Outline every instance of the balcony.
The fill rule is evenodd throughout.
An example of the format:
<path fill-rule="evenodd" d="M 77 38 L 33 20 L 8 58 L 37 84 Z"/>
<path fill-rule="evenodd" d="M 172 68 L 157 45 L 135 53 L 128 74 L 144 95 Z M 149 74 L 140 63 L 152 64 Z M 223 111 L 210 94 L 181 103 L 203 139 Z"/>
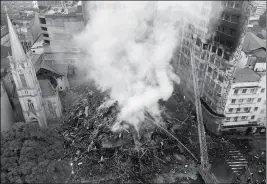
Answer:
<path fill-rule="evenodd" d="M 258 103 L 256 102 L 250 102 L 240 103 L 242 102 L 238 103 L 239 102 L 235 103 L 232 103 L 228 104 L 227 108 L 239 108 L 252 107 L 256 107 Z"/>
<path fill-rule="evenodd" d="M 234 121 L 224 122 L 222 125 L 223 127 L 228 126 L 234 126 L 241 125 L 245 125 L 249 124 L 249 121 L 247 120 L 243 121 Z"/>
<path fill-rule="evenodd" d="M 244 112 L 246 111 L 239 112 L 233 111 L 235 112 L 228 112 L 224 113 L 228 116 L 227 117 L 245 116 L 251 116 L 256 114 L 256 111 L 252 111 L 252 110 L 249 112 Z"/>

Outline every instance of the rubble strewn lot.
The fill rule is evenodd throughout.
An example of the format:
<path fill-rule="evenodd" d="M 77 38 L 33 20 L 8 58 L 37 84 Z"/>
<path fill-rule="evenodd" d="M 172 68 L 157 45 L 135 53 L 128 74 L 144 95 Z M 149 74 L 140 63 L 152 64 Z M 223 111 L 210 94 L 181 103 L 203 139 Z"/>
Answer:
<path fill-rule="evenodd" d="M 195 165 L 199 163 L 200 157 L 196 116 L 192 111 L 192 105 L 184 101 L 184 97 L 174 93 L 171 98 L 166 102 L 161 101 L 159 102 L 163 110 L 162 115 L 163 124 L 159 125 L 154 123 L 152 118 L 148 114 L 148 119 L 140 128 L 139 132 L 126 123 L 121 132 L 112 132 L 111 128 L 115 121 L 119 110 L 116 103 L 107 108 L 98 108 L 104 101 L 108 94 L 100 91 L 92 85 L 88 85 L 78 84 L 62 96 L 65 109 L 65 113 L 61 126 L 62 130 L 61 134 L 65 139 L 65 156 L 71 160 L 73 171 L 72 177 L 68 179 L 69 182 L 96 183 L 106 182 L 111 183 L 146 183 L 150 182 L 155 183 L 202 183 L 197 174 Z M 227 149 L 234 149 L 234 145 L 222 138 L 207 134 L 207 140 L 210 162 L 226 159 Z M 180 140 L 190 151 L 190 153 L 178 143 Z"/>
<path fill-rule="evenodd" d="M 65 140 L 66 156 L 72 160 L 73 168 L 73 176 L 68 180 L 72 182 L 97 183 L 101 182 L 116 183 L 145 183 L 149 182 L 162 183 L 172 183 L 176 182 L 183 183 L 189 183 L 197 178 L 195 166 L 196 162 L 192 158 L 178 143 L 165 132 L 166 130 L 172 134 L 180 134 L 186 137 L 185 132 L 181 132 L 181 126 L 186 125 L 188 120 L 192 119 L 191 115 L 186 115 L 182 109 L 173 109 L 177 107 L 176 102 L 172 105 L 166 106 L 162 116 L 165 124 L 160 126 L 156 126 L 149 120 L 141 126 L 138 134 L 135 129 L 129 125 L 125 125 L 123 130 L 119 132 L 112 132 L 111 127 L 115 122 L 118 111 L 118 107 L 116 103 L 108 108 L 97 109 L 108 95 L 91 86 L 79 85 L 67 92 L 64 96 L 63 104 L 66 108 L 66 112 L 62 121 L 63 130 L 61 133 Z M 185 143 L 198 148 L 197 138 L 197 134 L 190 132 L 195 135 Z M 168 111 L 169 108 L 174 110 L 174 112 Z M 166 105 L 162 101 L 161 105 Z"/>

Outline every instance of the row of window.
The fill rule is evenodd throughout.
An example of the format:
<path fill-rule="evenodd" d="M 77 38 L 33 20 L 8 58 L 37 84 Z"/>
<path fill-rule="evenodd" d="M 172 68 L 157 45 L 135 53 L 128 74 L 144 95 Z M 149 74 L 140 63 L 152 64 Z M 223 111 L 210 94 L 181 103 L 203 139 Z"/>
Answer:
<path fill-rule="evenodd" d="M 228 35 L 233 36 L 234 36 L 236 31 L 234 29 L 226 27 L 227 26 L 221 25 L 217 27 L 217 30 Z M 220 38 L 218 37 L 217 38 L 216 36 L 215 41 L 220 41 L 218 39 Z"/>
<path fill-rule="evenodd" d="M 244 2 L 241 1 L 221 1 L 221 4 L 226 7 L 232 8 L 239 9 L 242 7 L 242 3 Z"/>
<path fill-rule="evenodd" d="M 231 100 L 231 104 L 240 103 L 249 102 L 247 103 L 252 103 L 253 102 L 255 98 L 247 98 L 245 102 L 244 100 L 246 99 L 233 99 Z M 261 100 L 263 99 L 259 98 L 258 97 L 257 102 L 261 102 Z"/>
<path fill-rule="evenodd" d="M 249 119 L 249 116 L 242 116 L 232 117 L 228 117 L 227 116 L 226 121 L 236 121 L 234 122 L 240 121 L 249 120 L 247 119 L 254 120 L 255 118 L 254 114 L 253 117 L 252 115 Z"/>
<path fill-rule="evenodd" d="M 247 107 L 243 108 L 230 108 L 229 107 L 228 112 L 232 113 L 230 112 L 239 113 L 249 113 L 252 108 L 250 107 Z M 265 109 L 262 109 L 260 113 L 262 114 L 265 113 Z M 258 107 L 254 107 L 254 111 L 257 111 L 258 109 Z"/>
<path fill-rule="evenodd" d="M 238 23 L 240 16 L 236 15 L 231 15 L 226 13 L 222 13 L 221 18 L 222 19 L 230 22 L 237 23 Z"/>
<path fill-rule="evenodd" d="M 241 89 L 236 89 L 234 90 L 234 94 L 238 94 L 240 90 L 242 94 L 252 94 L 256 93 L 257 89 L 255 88 L 249 90 L 247 89 L 242 89 L 242 92 Z M 261 91 L 261 93 L 264 93 L 265 89 L 266 88 L 262 88 Z"/>

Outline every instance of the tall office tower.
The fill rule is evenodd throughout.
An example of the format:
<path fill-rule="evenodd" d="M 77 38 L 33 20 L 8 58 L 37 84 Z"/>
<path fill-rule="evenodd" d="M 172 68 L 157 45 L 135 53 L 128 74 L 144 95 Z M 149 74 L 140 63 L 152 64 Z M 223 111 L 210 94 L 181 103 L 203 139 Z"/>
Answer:
<path fill-rule="evenodd" d="M 177 51 L 173 59 L 174 66 L 181 79 L 181 91 L 186 95 L 188 99 L 194 103 L 193 83 L 190 60 L 190 53 L 193 52 L 195 59 L 198 77 L 198 82 L 200 89 L 204 122 L 208 129 L 216 133 L 223 131 L 225 124 L 225 114 L 226 106 L 229 96 L 229 92 L 234 81 L 235 73 L 239 63 L 242 58 L 241 54 L 242 46 L 248 23 L 248 21 L 252 7 L 251 2 L 247 1 L 226 1 L 214 2 L 203 2 L 199 12 L 195 12 L 195 19 L 189 22 L 183 21 L 183 27 L 180 31 L 180 35 L 182 38 L 182 43 L 177 49 Z M 217 8 L 220 4 L 223 10 L 220 14 L 216 13 Z"/>

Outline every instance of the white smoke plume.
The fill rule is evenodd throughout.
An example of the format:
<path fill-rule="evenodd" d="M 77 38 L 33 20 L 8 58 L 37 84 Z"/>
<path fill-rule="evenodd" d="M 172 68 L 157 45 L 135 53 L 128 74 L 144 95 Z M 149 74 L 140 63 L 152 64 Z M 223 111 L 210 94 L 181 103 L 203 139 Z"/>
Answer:
<path fill-rule="evenodd" d="M 159 99 L 167 100 L 172 95 L 173 89 L 173 82 L 179 83 L 179 77 L 175 75 L 170 64 L 175 49 L 180 42 L 178 34 L 181 19 L 186 18 L 193 20 L 195 12 L 199 12 L 202 2 L 167 1 L 147 2 L 143 1 L 135 2 L 127 1 L 123 2 L 101 1 L 96 2 L 91 2 L 89 7 L 90 19 L 83 32 L 75 36 L 74 41 L 87 55 L 86 60 L 79 63 L 79 67 L 85 70 L 88 74 L 88 78 L 92 79 L 104 90 L 110 90 L 110 99 L 105 105 L 113 104 L 111 102 L 118 101 L 120 112 L 118 118 L 118 122 L 125 121 L 133 125 L 136 129 L 140 122 L 144 122 L 144 111 L 148 112 L 155 117 L 160 117 L 160 110 L 158 104 Z M 118 127 L 117 123 L 114 127 Z"/>

